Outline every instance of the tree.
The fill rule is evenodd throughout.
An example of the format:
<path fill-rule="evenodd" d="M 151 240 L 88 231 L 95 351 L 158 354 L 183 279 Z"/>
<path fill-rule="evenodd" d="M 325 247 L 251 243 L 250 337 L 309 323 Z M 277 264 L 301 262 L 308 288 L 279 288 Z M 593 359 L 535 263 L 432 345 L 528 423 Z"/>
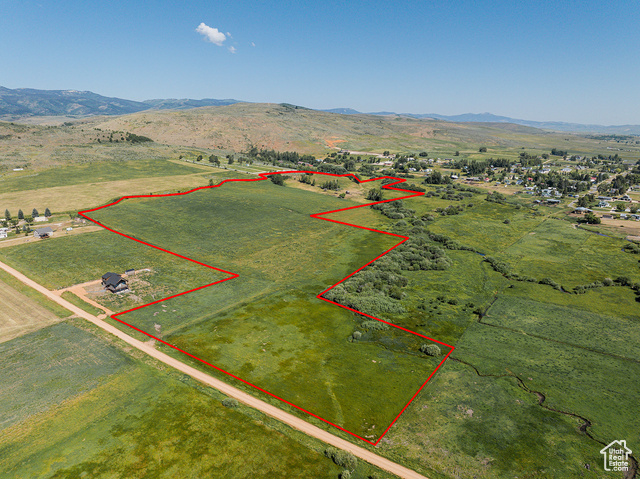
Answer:
<path fill-rule="evenodd" d="M 273 174 L 275 175 L 270 175 L 269 178 L 273 184 L 280 186 L 285 186 L 284 178 L 283 177 L 281 174 Z"/>
<path fill-rule="evenodd" d="M 202 155 L 198 155 L 196 159 L 198 162 L 202 161 L 203 157 Z"/>
<path fill-rule="evenodd" d="M 376 188 L 368 191 L 366 195 L 366 199 L 373 201 L 381 201 L 383 198 L 383 193 L 381 189 L 382 188 Z"/>
<path fill-rule="evenodd" d="M 587 212 L 584 217 L 584 221 L 589 224 L 601 224 L 601 219 L 598 217 L 592 212 Z"/>
<path fill-rule="evenodd" d="M 7 221 L 11 220 L 11 215 L 8 209 L 6 209 L 5 212 L 5 218 Z"/>
<path fill-rule="evenodd" d="M 620 212 L 624 212 L 626 208 L 626 204 L 621 202 L 619 202 L 615 204 L 616 211 Z M 20 212 L 19 213 L 20 215 Z"/>
<path fill-rule="evenodd" d="M 23 220 L 24 218 L 24 214 L 22 210 L 20 209 L 19 208 L 18 214 L 18 218 L 19 220 Z"/>
<path fill-rule="evenodd" d="M 483 147 L 485 146 L 479 148 L 479 152 L 483 153 L 486 152 L 487 152 L 487 147 Z"/>
<path fill-rule="evenodd" d="M 25 216 L 25 220 L 28 225 L 32 225 L 34 222 L 34 220 L 32 216 Z"/>
<path fill-rule="evenodd" d="M 47 209 L 46 207 L 44 215 L 47 219 L 48 218 L 52 216 L 52 215 L 48 207 Z"/>
<path fill-rule="evenodd" d="M 228 160 L 228 164 L 231 165 L 234 163 L 234 155 L 232 154 L 230 154 L 226 156 L 227 160 Z"/>
<path fill-rule="evenodd" d="M 588 207 L 588 203 L 586 195 L 581 197 L 580 197 L 577 203 L 578 207 Z"/>
<path fill-rule="evenodd" d="M 39 216 L 39 214 L 36 208 L 33 208 L 32 213 L 32 217 L 35 218 Z"/>
<path fill-rule="evenodd" d="M 460 152 L 458 151 L 456 151 L 454 155 L 455 156 L 460 156 Z"/>
<path fill-rule="evenodd" d="M 390 156 L 390 151 L 386 150 L 383 152 L 383 156 Z"/>

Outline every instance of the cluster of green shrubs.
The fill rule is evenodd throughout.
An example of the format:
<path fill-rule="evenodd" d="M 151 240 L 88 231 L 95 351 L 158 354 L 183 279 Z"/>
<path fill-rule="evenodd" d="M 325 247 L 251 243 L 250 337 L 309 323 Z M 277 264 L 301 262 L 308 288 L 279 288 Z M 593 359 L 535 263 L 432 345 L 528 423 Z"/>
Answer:
<path fill-rule="evenodd" d="M 444 248 L 435 243 L 437 241 L 452 249 L 465 249 L 462 245 L 444 236 L 430 233 L 423 227 L 415 226 L 409 230 L 413 234 L 408 240 L 387 254 L 326 293 L 325 298 L 346 306 L 369 314 L 384 313 L 395 314 L 404 313 L 405 309 L 400 301 L 404 295 L 402 288 L 406 286 L 409 280 L 400 273 L 404 271 L 431 270 L 445 270 L 450 267 L 451 261 L 447 256 Z M 379 326 L 385 323 L 373 322 Z M 415 222 L 421 221 L 415 218 Z"/>
<path fill-rule="evenodd" d="M 441 355 L 441 351 L 440 347 L 435 344 L 424 344 L 420 346 L 420 351 L 429 356 L 436 357 L 440 356 Z"/>
<path fill-rule="evenodd" d="M 331 190 L 338 191 L 340 188 L 338 181 L 336 179 L 332 180 L 329 180 L 323 183 L 322 183 L 320 187 L 325 190 Z"/>
<path fill-rule="evenodd" d="M 385 323 L 380 321 L 374 320 L 366 320 L 360 323 L 360 327 L 367 330 L 381 331 L 390 329 L 389 328 L 389 326 Z"/>
<path fill-rule="evenodd" d="M 407 190 L 419 192 L 424 192 L 427 190 L 426 189 L 420 186 L 410 183 L 404 183 L 396 185 L 396 187 L 405 190 Z"/>
<path fill-rule="evenodd" d="M 332 447 L 330 447 L 324 450 L 324 455 L 329 458 L 337 465 L 344 468 L 349 471 L 353 471 L 357 466 L 357 459 L 352 453 Z M 344 476 L 349 478 L 350 476 Z"/>
<path fill-rule="evenodd" d="M 496 191 L 489 193 L 487 193 L 486 197 L 486 201 L 498 203 L 503 204 L 505 204 L 506 200 L 506 196 L 503 194 Z"/>
<path fill-rule="evenodd" d="M 461 250 L 475 252 L 477 251 L 473 248 L 468 246 L 463 245 L 456 240 L 454 240 L 445 235 L 430 232 L 426 232 L 430 240 L 439 243 L 447 249 L 452 250 Z"/>
<path fill-rule="evenodd" d="M 484 261 L 488 262 L 496 272 L 498 272 L 503 275 L 508 279 L 525 282 L 538 283 L 537 279 L 527 276 L 516 273 L 511 271 L 511 267 L 507 263 L 492 257 L 485 257 Z M 547 281 L 546 279 L 539 282 L 541 284 L 549 284 L 555 287 L 555 282 L 552 284 L 542 281 Z M 562 289 L 558 284 L 558 289 Z"/>
<path fill-rule="evenodd" d="M 451 215 L 456 215 L 461 213 L 465 209 L 461 206 L 452 205 L 448 205 L 448 206 L 444 208 L 440 207 L 436 208 L 436 212 L 437 212 L 444 216 Z"/>
<path fill-rule="evenodd" d="M 302 175 L 298 178 L 299 182 L 310 185 L 315 186 L 315 179 L 313 178 L 313 174 L 312 174 L 307 173 Z"/>
<path fill-rule="evenodd" d="M 509 279 L 517 281 L 531 282 L 550 286 L 559 291 L 568 292 L 561 285 L 551 278 L 544 278 L 538 281 L 534 278 L 529 277 L 512 272 L 510 267 L 507 263 L 492 257 L 485 257 L 484 260 L 490 264 L 494 270 Z M 584 294 L 590 289 L 613 286 L 616 285 L 629 287 L 640 294 L 640 283 L 634 283 L 629 277 L 621 276 L 615 279 L 605 278 L 601 281 L 597 281 L 584 285 L 577 285 L 570 293 L 577 294 Z"/>
<path fill-rule="evenodd" d="M 640 254 L 640 244 L 639 244 L 635 242 L 631 242 L 623 246 L 623 251 L 634 254 Z"/>
<path fill-rule="evenodd" d="M 384 215 L 392 219 L 400 219 L 413 217 L 415 214 L 415 210 L 410 209 L 406 208 L 402 200 L 395 200 L 395 201 L 384 203 L 380 203 L 372 205 L 371 208 L 375 209 L 379 211 Z"/>
<path fill-rule="evenodd" d="M 341 165 L 337 165 L 329 163 L 321 163 L 316 169 L 320 172 L 335 174 L 347 174 L 348 170 Z"/>

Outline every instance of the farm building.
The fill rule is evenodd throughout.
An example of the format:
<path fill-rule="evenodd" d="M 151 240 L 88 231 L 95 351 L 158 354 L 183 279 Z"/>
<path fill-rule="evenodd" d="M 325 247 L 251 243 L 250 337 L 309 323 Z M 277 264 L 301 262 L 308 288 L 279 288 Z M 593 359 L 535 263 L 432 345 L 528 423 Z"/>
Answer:
<path fill-rule="evenodd" d="M 8 232 L 8 228 L 0 228 L 0 238 L 7 238 Z"/>
<path fill-rule="evenodd" d="M 123 292 L 128 290 L 128 286 L 127 282 L 121 275 L 110 272 L 106 272 L 102 277 L 102 285 L 109 291 L 113 293 Z"/>
<path fill-rule="evenodd" d="M 48 238 L 53 235 L 53 231 L 51 227 L 42 227 L 44 228 L 39 228 L 34 231 L 34 237 L 36 238 L 40 238 L 45 239 L 43 238 Z"/>
<path fill-rule="evenodd" d="M 592 210 L 588 208 L 584 207 L 578 207 L 574 209 L 574 213 L 580 214 L 590 212 L 592 212 Z"/>

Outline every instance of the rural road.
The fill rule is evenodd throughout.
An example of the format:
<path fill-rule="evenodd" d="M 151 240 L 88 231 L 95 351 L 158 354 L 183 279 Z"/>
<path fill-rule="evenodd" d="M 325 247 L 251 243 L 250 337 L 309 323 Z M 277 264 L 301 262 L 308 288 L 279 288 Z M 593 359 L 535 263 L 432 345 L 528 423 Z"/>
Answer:
<path fill-rule="evenodd" d="M 148 344 L 133 338 L 117 328 L 77 307 L 6 264 L 0 262 L 0 268 L 7 272 L 25 284 L 46 296 L 63 307 L 119 338 L 137 349 L 158 360 L 225 394 L 278 420 L 308 435 L 316 438 L 330 445 L 350 452 L 359 458 L 382 469 L 405 479 L 427 479 L 425 476 L 338 437 L 274 406 L 252 396 L 205 373 L 187 365 L 176 359 L 155 349 Z"/>

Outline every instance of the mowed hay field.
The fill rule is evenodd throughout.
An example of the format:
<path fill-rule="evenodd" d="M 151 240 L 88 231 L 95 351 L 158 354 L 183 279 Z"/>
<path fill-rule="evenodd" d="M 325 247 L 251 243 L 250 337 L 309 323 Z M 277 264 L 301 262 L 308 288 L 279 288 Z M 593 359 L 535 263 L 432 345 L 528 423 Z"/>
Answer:
<path fill-rule="evenodd" d="M 28 215 L 34 207 L 43 213 L 45 208 L 49 208 L 52 212 L 75 212 L 81 209 L 93 207 L 112 201 L 122 196 L 136 194 L 146 194 L 195 188 L 207 184 L 207 172 L 184 163 L 179 164 L 166 160 L 132 160 L 123 162 L 95 163 L 44 170 L 34 174 L 11 175 L 0 183 L 0 208 L 7 209 L 15 216 L 20 208 Z M 211 168 L 211 174 L 222 171 Z"/>
<path fill-rule="evenodd" d="M 0 302 L 2 305 L 0 308 L 0 343 L 58 322 L 60 319 L 53 313 L 10 286 L 0 280 Z"/>

